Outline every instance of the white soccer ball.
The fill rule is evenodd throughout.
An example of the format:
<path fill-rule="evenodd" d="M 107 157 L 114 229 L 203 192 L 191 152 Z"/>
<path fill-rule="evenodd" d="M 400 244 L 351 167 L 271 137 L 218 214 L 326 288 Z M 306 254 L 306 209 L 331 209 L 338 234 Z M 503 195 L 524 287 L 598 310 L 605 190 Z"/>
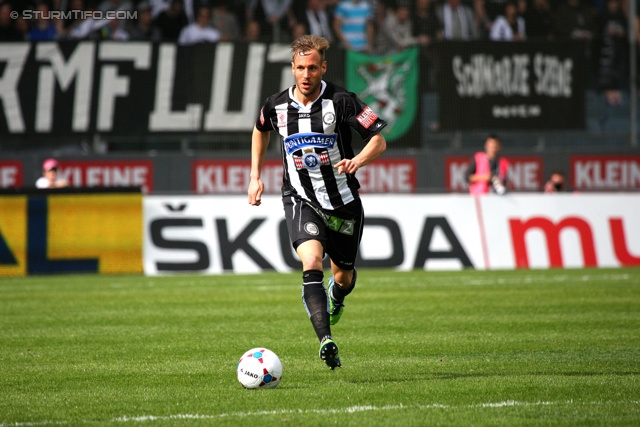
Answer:
<path fill-rule="evenodd" d="M 237 377 L 242 386 L 249 389 L 270 388 L 276 388 L 280 382 L 283 371 L 282 363 L 277 355 L 269 349 L 259 347 L 246 351 L 239 360 L 237 366 Z"/>

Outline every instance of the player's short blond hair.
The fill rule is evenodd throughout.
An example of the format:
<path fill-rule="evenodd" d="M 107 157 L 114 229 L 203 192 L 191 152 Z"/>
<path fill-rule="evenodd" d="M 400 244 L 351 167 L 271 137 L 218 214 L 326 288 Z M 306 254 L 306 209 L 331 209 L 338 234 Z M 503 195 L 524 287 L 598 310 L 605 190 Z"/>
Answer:
<path fill-rule="evenodd" d="M 322 61 L 326 60 L 325 59 L 325 51 L 329 48 L 330 44 L 326 38 L 311 34 L 313 35 L 307 35 L 301 36 L 294 40 L 291 45 L 292 61 L 294 60 L 296 55 L 303 54 L 312 50 L 317 51 L 320 55 Z"/>

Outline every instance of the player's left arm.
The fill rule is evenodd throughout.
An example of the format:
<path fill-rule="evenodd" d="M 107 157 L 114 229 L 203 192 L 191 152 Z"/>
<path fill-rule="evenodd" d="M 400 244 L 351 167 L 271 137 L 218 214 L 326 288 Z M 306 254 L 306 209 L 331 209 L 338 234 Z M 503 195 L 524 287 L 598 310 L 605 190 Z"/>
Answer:
<path fill-rule="evenodd" d="M 360 152 L 359 154 L 350 159 L 344 158 L 334 166 L 337 170 L 339 174 L 343 173 L 354 174 L 359 168 L 363 167 L 377 158 L 385 151 L 387 146 L 386 139 L 379 133 L 374 134 Z"/>
<path fill-rule="evenodd" d="M 264 191 L 264 184 L 261 178 L 261 174 L 266 154 L 270 139 L 270 131 L 261 131 L 254 125 L 252 136 L 251 160 L 250 181 L 248 189 L 248 201 L 250 205 L 259 206 L 261 203 L 261 197 Z"/>

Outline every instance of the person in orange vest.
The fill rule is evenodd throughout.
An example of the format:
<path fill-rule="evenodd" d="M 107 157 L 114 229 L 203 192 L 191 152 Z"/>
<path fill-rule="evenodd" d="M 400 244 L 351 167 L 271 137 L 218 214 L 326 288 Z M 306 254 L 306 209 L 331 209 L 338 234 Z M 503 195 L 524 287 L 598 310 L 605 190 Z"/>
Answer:
<path fill-rule="evenodd" d="M 497 135 L 492 134 L 487 137 L 485 142 L 484 151 L 475 153 L 469 164 L 466 175 L 466 179 L 469 184 L 469 190 L 471 195 L 483 195 L 492 191 L 497 194 L 501 195 L 506 193 L 507 179 L 507 174 L 509 166 L 509 161 L 505 158 L 498 155 L 501 148 L 501 141 Z"/>

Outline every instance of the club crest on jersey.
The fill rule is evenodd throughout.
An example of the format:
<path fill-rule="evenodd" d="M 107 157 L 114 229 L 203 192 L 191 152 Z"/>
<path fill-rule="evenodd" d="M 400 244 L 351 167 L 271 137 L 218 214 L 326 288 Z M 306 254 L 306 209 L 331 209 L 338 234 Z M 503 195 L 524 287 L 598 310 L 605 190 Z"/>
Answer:
<path fill-rule="evenodd" d="M 319 230 L 316 224 L 315 224 L 311 222 L 308 222 L 304 224 L 304 229 L 308 234 L 313 235 L 315 236 L 319 234 Z"/>
<path fill-rule="evenodd" d="M 326 125 L 330 125 L 336 122 L 335 114 L 332 112 L 328 112 L 323 115 L 323 123 Z"/>
<path fill-rule="evenodd" d="M 303 163 L 306 168 L 313 169 L 318 167 L 320 163 L 320 160 L 318 156 L 315 152 L 310 152 L 309 153 L 305 153 L 302 157 Z"/>

